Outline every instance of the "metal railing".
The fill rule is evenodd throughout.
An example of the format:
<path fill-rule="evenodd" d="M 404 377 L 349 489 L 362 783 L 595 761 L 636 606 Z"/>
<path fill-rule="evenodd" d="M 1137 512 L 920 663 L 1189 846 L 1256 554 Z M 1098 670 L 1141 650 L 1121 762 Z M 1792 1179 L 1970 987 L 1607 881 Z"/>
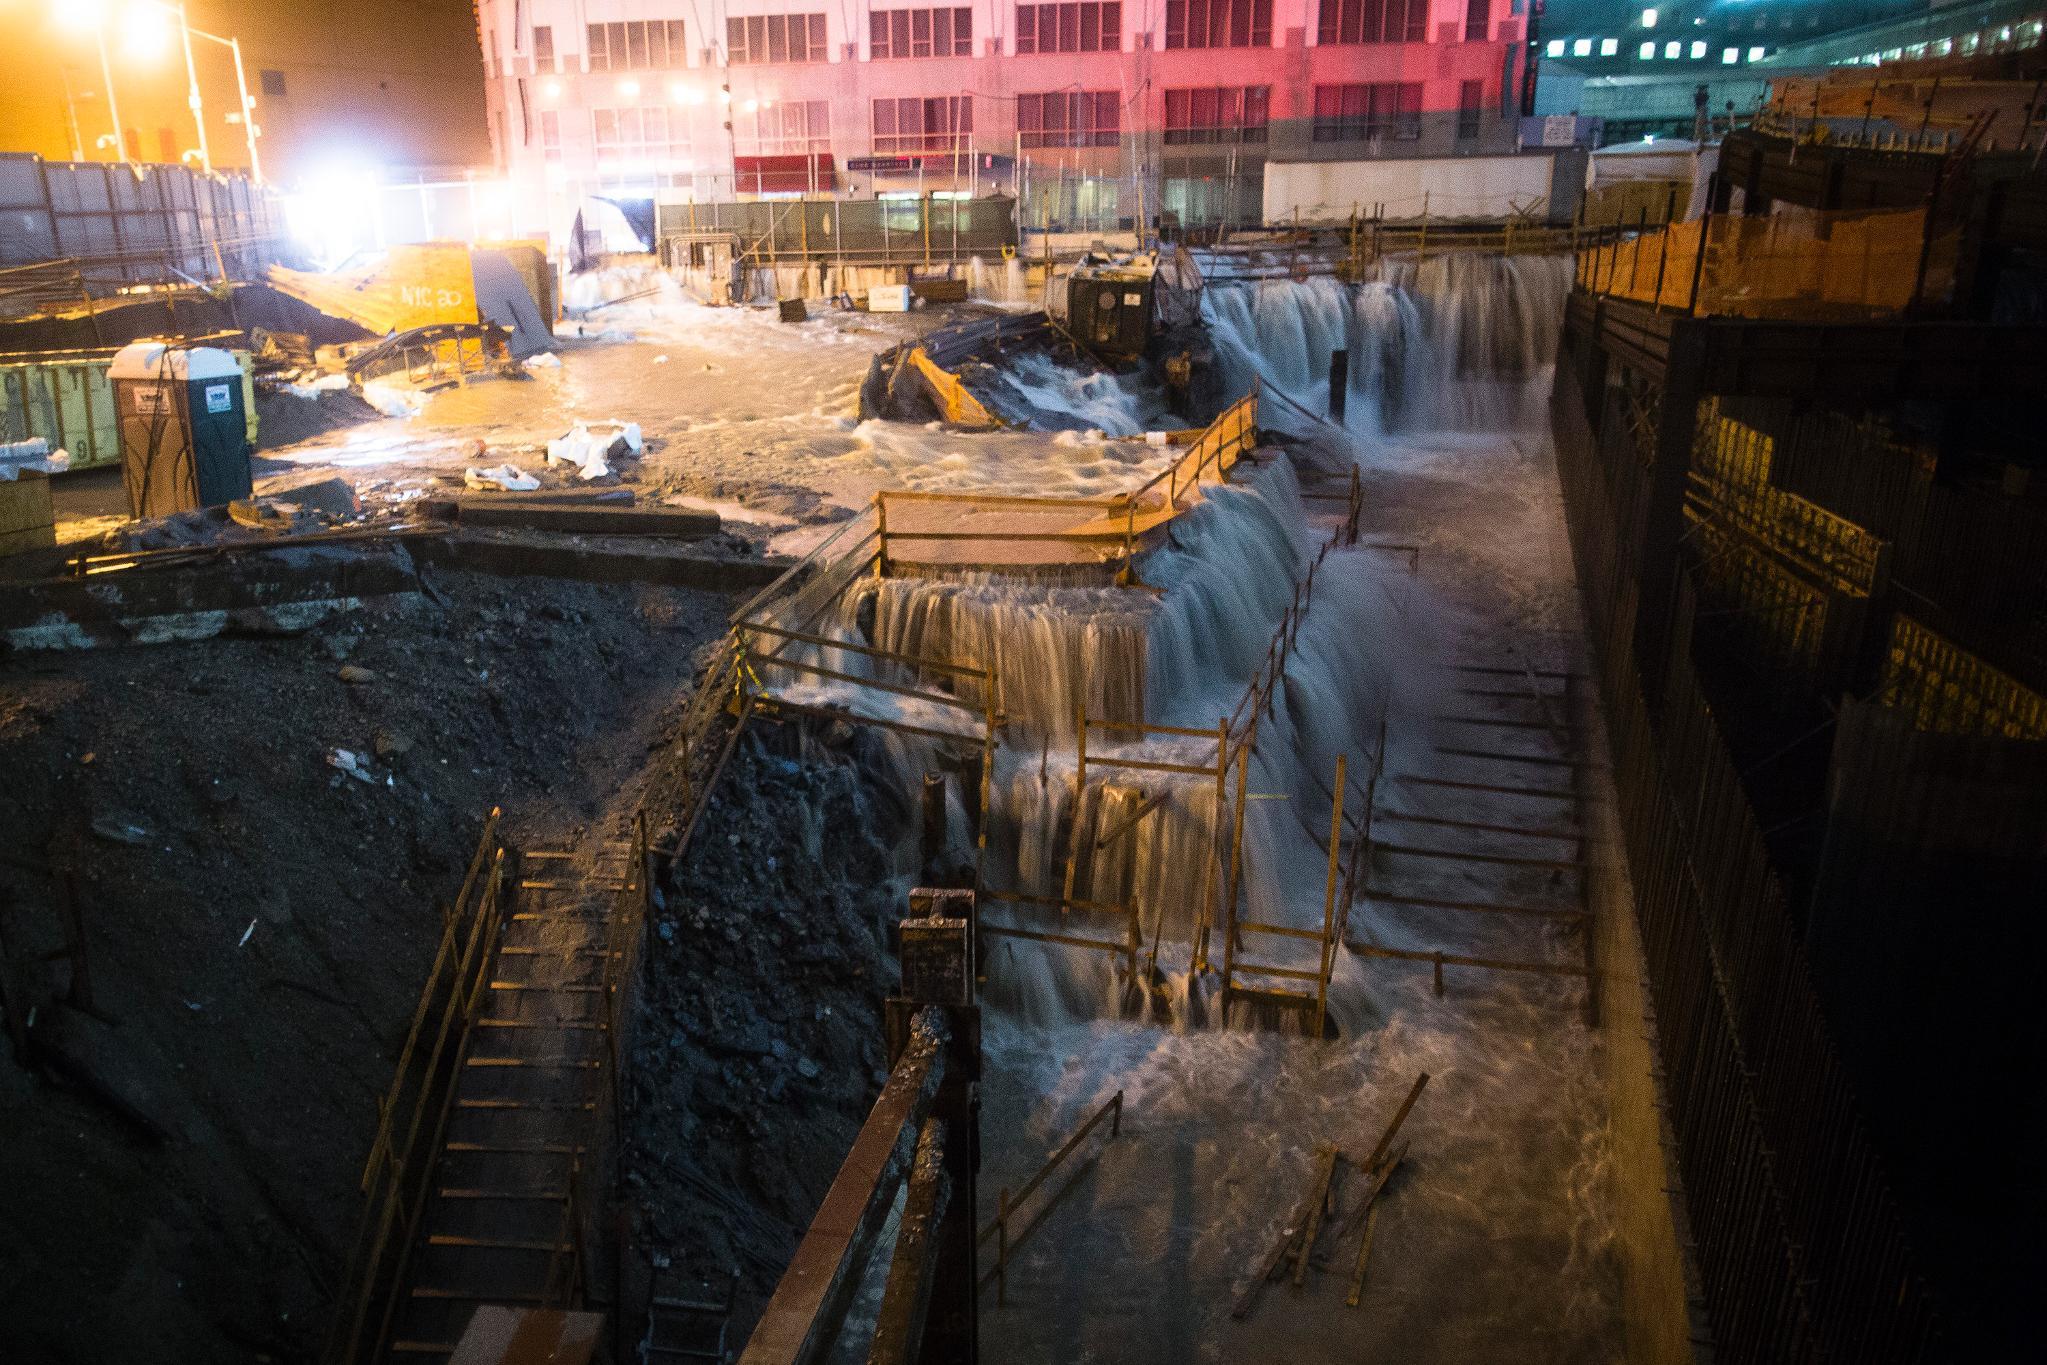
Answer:
<path fill-rule="evenodd" d="M 360 1184 L 367 1197 L 323 1359 L 331 1365 L 355 1361 L 387 1337 L 431 1184 L 431 1178 L 485 989 L 503 910 L 505 850 L 497 839 L 500 810 L 491 810 L 458 897 L 445 916 L 441 942 L 399 1058 L 392 1088 L 380 1105 L 379 1122 Z"/>
<path fill-rule="evenodd" d="M 984 1288 L 991 1280 L 997 1285 L 997 1306 L 1006 1303 L 1006 1273 L 1010 1256 L 1054 1209 L 1072 1182 L 1059 1190 L 1013 1234 L 1010 1227 L 1012 1218 L 1106 1118 L 1110 1121 L 1110 1140 L 1120 1135 L 1120 1124 L 1124 1106 L 1124 1092 L 1120 1090 L 1094 1111 L 1013 1195 L 1006 1187 L 998 1192 L 998 1214 L 980 1228 L 975 1238 L 984 1245 L 991 1237 L 996 1238 L 996 1265 L 981 1274 L 979 1287 Z"/>

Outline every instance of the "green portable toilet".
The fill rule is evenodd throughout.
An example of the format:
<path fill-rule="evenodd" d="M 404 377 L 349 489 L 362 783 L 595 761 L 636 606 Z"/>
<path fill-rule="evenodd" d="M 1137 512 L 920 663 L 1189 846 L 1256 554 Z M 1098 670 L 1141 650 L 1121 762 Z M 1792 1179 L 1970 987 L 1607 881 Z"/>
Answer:
<path fill-rule="evenodd" d="M 117 351 L 109 368 L 125 482 L 132 514 L 139 518 L 161 516 L 252 496 L 252 478 L 242 373 L 230 351 L 160 342 L 137 342 Z"/>

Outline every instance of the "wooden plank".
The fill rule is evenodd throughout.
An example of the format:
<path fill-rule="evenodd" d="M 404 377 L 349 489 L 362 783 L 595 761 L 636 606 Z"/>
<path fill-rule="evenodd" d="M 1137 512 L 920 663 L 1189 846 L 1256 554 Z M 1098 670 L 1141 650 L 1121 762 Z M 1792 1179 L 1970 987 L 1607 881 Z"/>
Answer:
<path fill-rule="evenodd" d="M 1267 1282 L 1273 1277 L 1308 1220 L 1310 1209 L 1324 1196 L 1337 1156 L 1335 1146 L 1317 1147 L 1315 1174 L 1310 1186 L 1291 1216 L 1281 1227 L 1273 1244 L 1255 1266 L 1253 1275 L 1235 1299 L 1230 1310 L 1233 1318 L 1242 1319 L 1252 1311 Z"/>
<path fill-rule="evenodd" d="M 1559 919 L 1583 919 L 1589 917 L 1589 912 L 1582 909 L 1536 907 L 1399 894 L 1375 888 L 1368 888 L 1361 893 L 1365 899 L 1383 904 L 1397 904 L 1428 908 L 1481 913 L 1497 913 Z"/>
<path fill-rule="evenodd" d="M 1346 1297 L 1346 1306 L 1358 1307 L 1374 1236 L 1378 1211 L 1377 1201 L 1395 1170 L 1399 1168 L 1409 1147 L 1404 1143 L 1397 1152 L 1393 1153 L 1384 1171 L 1379 1173 L 1368 1191 L 1362 1208 L 1366 1211 L 1364 1233 Z"/>
<path fill-rule="evenodd" d="M 457 518 L 465 526 L 498 527 L 562 534 L 661 536 L 697 540 L 717 534 L 721 528 L 721 518 L 714 512 L 668 508 L 654 509 L 601 504 L 577 505 L 536 500 L 463 498 L 457 505 Z"/>

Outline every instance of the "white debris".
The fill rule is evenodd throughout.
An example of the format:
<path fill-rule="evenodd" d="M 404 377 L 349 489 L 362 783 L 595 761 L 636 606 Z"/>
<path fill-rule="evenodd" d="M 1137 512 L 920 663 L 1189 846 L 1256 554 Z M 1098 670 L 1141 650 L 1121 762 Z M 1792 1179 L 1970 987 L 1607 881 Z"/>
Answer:
<path fill-rule="evenodd" d="M 652 364 L 664 364 L 669 362 L 670 357 L 665 354 L 661 354 L 654 357 Z"/>
<path fill-rule="evenodd" d="M 330 766 L 347 775 L 371 785 L 389 785 L 389 779 L 380 779 L 364 760 L 352 751 L 338 748 L 327 751 L 326 761 Z"/>
<path fill-rule="evenodd" d="M 523 363 L 527 370 L 554 368 L 559 369 L 562 363 L 558 355 L 552 352 L 542 352 L 526 359 Z"/>
<path fill-rule="evenodd" d="M 464 480 L 467 487 L 477 491 L 498 490 L 514 492 L 535 490 L 540 486 L 538 479 L 523 472 L 513 465 L 507 463 L 487 468 L 470 467 L 465 469 Z"/>
<path fill-rule="evenodd" d="M 255 931 L 257 924 L 257 919 L 252 918 L 240 939 L 237 946 L 239 947 L 246 946 Z"/>
<path fill-rule="evenodd" d="M 61 473 L 69 468 L 70 458 L 67 451 L 60 448 L 52 452 L 45 438 L 37 437 L 25 440 L 0 444 L 0 481 L 12 481 L 24 470 L 37 470 L 48 473 Z"/>
<path fill-rule="evenodd" d="M 594 426 L 579 422 L 562 436 L 547 443 L 547 460 L 550 465 L 565 464 L 575 466 L 584 480 L 600 478 L 611 472 L 609 460 L 630 455 L 637 456 L 644 450 L 641 429 L 637 423 L 601 423 Z"/>
<path fill-rule="evenodd" d="M 362 396 L 368 404 L 387 417 L 406 418 L 415 416 L 426 407 L 427 395 L 419 391 L 378 381 L 363 384 Z"/>

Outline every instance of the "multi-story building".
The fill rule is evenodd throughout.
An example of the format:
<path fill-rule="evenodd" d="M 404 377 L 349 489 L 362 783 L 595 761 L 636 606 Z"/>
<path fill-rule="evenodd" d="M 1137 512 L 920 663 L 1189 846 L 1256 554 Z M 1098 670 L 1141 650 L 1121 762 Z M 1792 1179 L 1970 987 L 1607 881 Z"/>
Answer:
<path fill-rule="evenodd" d="M 1523 0 L 1065 0 L 1059 3 L 831 4 L 818 0 L 478 0 L 495 157 L 530 215 L 559 223 L 562 207 L 592 193 L 619 201 L 714 202 L 738 197 L 1017 193 L 1024 224 L 1098 228 L 1166 214 L 1188 224 L 1259 222 L 1265 163 L 1513 152 L 1521 103 Z"/>
<path fill-rule="evenodd" d="M 1650 135 L 1690 134 L 1703 91 L 1706 111 L 1724 127 L 1732 104 L 1735 116 L 1745 119 L 1767 93 L 1769 79 L 1783 69 L 1772 61 L 1788 46 L 1928 8 L 1928 0 L 1550 0 L 1535 42 L 1542 73 L 1541 112 L 1578 114 L 1604 120 L 1608 142 Z"/>

